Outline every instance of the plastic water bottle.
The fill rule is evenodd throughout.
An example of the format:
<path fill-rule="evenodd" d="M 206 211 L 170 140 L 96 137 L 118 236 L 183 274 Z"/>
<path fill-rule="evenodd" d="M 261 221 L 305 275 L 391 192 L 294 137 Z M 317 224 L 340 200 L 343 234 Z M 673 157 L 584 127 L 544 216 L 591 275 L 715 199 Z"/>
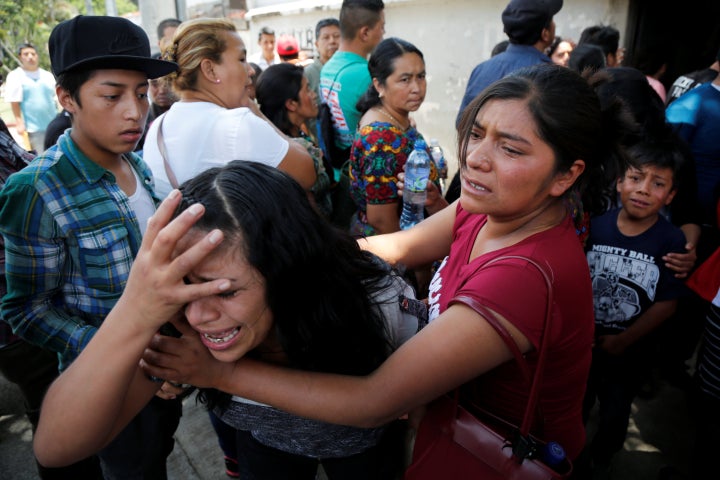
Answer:
<path fill-rule="evenodd" d="M 405 168 L 405 178 L 403 194 L 403 206 L 399 224 L 400 228 L 404 230 L 410 228 L 424 219 L 424 206 L 427 195 L 426 189 L 430 171 L 431 161 L 426 149 L 426 143 L 422 140 L 416 140 L 413 151 L 409 156 Z"/>
<path fill-rule="evenodd" d="M 441 180 L 447 179 L 448 171 L 447 163 L 444 157 L 443 151 L 437 139 L 433 138 L 434 139 L 430 139 L 430 152 L 436 167 L 438 171 L 438 175 Z"/>

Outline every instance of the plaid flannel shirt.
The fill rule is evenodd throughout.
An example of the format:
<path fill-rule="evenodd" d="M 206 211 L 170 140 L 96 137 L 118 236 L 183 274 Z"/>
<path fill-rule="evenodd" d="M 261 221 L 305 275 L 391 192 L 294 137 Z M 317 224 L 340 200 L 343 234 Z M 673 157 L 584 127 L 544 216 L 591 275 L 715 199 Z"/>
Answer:
<path fill-rule="evenodd" d="M 0 312 L 16 333 L 29 342 L 59 354 L 61 370 L 67 367 L 90 340 L 123 291 L 132 263 L 141 243 L 141 233 L 134 213 L 129 206 L 127 195 L 119 188 L 112 173 L 88 159 L 71 139 L 69 133 L 64 133 L 56 144 L 22 171 L 11 176 L 0 194 L 0 228 L 5 242 L 7 289 Z M 142 160 L 133 153 L 126 157 L 154 199 L 152 174 Z"/>

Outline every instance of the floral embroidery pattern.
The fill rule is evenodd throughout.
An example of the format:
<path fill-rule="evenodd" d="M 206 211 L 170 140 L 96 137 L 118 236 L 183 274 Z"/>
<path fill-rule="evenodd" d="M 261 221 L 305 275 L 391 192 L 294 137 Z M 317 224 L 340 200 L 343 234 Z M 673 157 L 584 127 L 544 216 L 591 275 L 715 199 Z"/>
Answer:
<path fill-rule="evenodd" d="M 368 223 L 366 213 L 368 204 L 380 204 L 397 203 L 399 199 L 397 185 L 397 174 L 402 172 L 408 156 L 412 152 L 416 140 L 424 138 L 413 126 L 405 132 L 388 122 L 374 122 L 359 129 L 352 147 L 350 159 L 351 196 L 358 208 L 357 218 L 353 220 L 351 231 L 354 235 L 370 236 L 376 233 Z M 433 164 L 429 178 L 434 182 L 438 181 L 437 171 Z"/>

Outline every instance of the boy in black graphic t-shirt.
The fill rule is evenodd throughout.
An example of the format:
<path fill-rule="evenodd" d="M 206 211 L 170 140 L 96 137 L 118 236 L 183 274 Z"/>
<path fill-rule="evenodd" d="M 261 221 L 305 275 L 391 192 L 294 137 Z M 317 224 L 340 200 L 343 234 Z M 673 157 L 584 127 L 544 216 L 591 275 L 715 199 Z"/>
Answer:
<path fill-rule="evenodd" d="M 660 210 L 671 202 L 676 192 L 675 177 L 683 156 L 670 141 L 637 144 L 629 151 L 637 167 L 630 167 L 616 183 L 622 207 L 592 219 L 586 249 L 592 279 L 595 314 L 595 341 L 592 364 L 585 401 L 585 418 L 597 399 L 601 405 L 598 431 L 590 444 L 590 455 L 597 468 L 607 467 L 616 451 L 621 449 L 625 439 L 632 402 L 644 380 L 648 368 L 649 346 L 648 334 L 673 314 L 684 286 L 664 264 L 662 257 L 671 252 L 684 252 L 686 240 L 683 232 L 660 215 Z"/>

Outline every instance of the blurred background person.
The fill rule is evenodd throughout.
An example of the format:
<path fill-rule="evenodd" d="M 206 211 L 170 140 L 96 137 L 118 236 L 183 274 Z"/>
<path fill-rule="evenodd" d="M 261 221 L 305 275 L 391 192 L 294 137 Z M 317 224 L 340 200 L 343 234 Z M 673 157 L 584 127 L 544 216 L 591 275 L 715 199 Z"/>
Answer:
<path fill-rule="evenodd" d="M 339 22 L 336 18 L 326 18 L 321 20 L 316 24 L 315 31 L 315 44 L 318 54 L 313 63 L 305 67 L 305 74 L 309 83 L 310 89 L 317 93 L 319 92 L 320 74 L 322 67 L 331 57 L 338 50 L 341 36 Z"/>
<path fill-rule="evenodd" d="M 339 21 L 335 18 L 326 18 L 321 20 L 316 24 L 315 31 L 315 45 L 318 55 L 311 64 L 305 66 L 304 75 L 308 80 L 309 88 L 319 95 L 320 73 L 323 66 L 339 48 L 341 32 L 340 31 Z M 316 119 L 308 119 L 307 124 L 309 132 L 313 137 L 317 138 L 317 123 Z"/>
<path fill-rule="evenodd" d="M 583 74 L 587 72 L 593 73 L 606 67 L 606 57 L 603 51 L 599 46 L 592 44 L 578 44 L 569 55 L 568 67 L 577 72 Z"/>
<path fill-rule="evenodd" d="M 55 94 L 55 79 L 53 75 L 39 66 L 39 59 L 35 46 L 26 42 L 19 47 L 17 53 L 20 65 L 8 74 L 4 86 L 4 100 L 10 104 L 16 123 L 15 127 L 19 136 L 26 137 L 26 149 L 31 149 L 39 153 L 43 152 L 45 133 L 48 125 L 54 118 L 58 111 L 58 105 Z"/>
<path fill-rule="evenodd" d="M 248 63 L 248 73 L 250 81 L 247 87 L 247 93 L 248 97 L 252 100 L 256 100 L 256 88 L 257 82 L 262 70 L 257 64 L 253 63 Z"/>
<path fill-rule="evenodd" d="M 260 47 L 260 51 L 253 54 L 248 57 L 248 61 L 257 64 L 263 69 L 267 68 L 269 66 L 280 62 L 280 58 L 275 49 L 275 45 L 276 39 L 274 30 L 272 28 L 265 26 L 260 29 L 258 36 L 258 44 Z"/>
<path fill-rule="evenodd" d="M 282 34 L 277 41 L 277 52 L 280 58 L 281 62 L 295 64 L 300 61 L 299 54 L 300 52 L 299 43 L 294 36 L 287 34 Z"/>
<path fill-rule="evenodd" d="M 149 85 L 148 92 L 150 104 L 145 128 L 143 135 L 136 148 L 136 152 L 141 153 L 144 146 L 147 133 L 154 120 L 169 110 L 170 108 L 178 99 L 172 88 L 171 79 L 168 77 L 162 77 L 149 80 Z M 154 58 L 160 58 L 160 54 L 157 54 Z"/>
<path fill-rule="evenodd" d="M 158 23 L 157 28 L 157 34 L 158 44 L 161 53 L 166 47 L 171 45 L 174 34 L 181 22 L 178 18 L 167 18 Z"/>
<path fill-rule="evenodd" d="M 585 28 L 582 32 L 577 45 L 590 44 L 595 45 L 601 48 L 605 57 L 605 63 L 607 67 L 614 67 L 622 65 L 625 53 L 625 49 L 620 46 L 620 32 L 614 27 L 606 25 L 596 25 Z"/>
<path fill-rule="evenodd" d="M 654 47 L 638 50 L 632 57 L 632 62 L 633 66 L 644 74 L 648 82 L 665 104 L 667 97 L 666 89 L 661 80 L 665 73 L 667 68 L 667 64 L 664 53 L 666 49 L 660 46 L 652 46 Z"/>
<path fill-rule="evenodd" d="M 716 53 L 715 61 L 707 68 L 682 75 L 675 80 L 670 88 L 668 93 L 666 106 L 668 106 L 675 100 L 688 91 L 702 84 L 712 82 L 717 77 L 720 70 L 720 49 Z"/>
<path fill-rule="evenodd" d="M 507 39 L 502 41 L 498 42 L 493 48 L 491 52 L 491 57 L 493 57 L 497 55 L 506 51 L 510 43 Z"/>
<path fill-rule="evenodd" d="M 280 64 L 271 66 L 260 75 L 257 85 L 257 99 L 263 114 L 278 128 L 289 137 L 303 146 L 312 157 L 318 179 L 310 189 L 314 205 L 325 218 L 329 219 L 332 213 L 332 204 L 330 194 L 331 181 L 329 175 L 332 171 L 331 166 L 324 163 L 322 151 L 308 133 L 306 122 L 317 117 L 318 109 L 316 92 L 310 89 L 308 80 L 304 75 L 303 68 L 297 65 L 289 64 Z"/>
<path fill-rule="evenodd" d="M 456 119 L 456 127 L 459 122 L 463 112 L 467 105 L 490 84 L 523 67 L 544 63 L 551 63 L 550 58 L 543 53 L 551 44 L 555 37 L 555 23 L 553 18 L 562 9 L 563 0 L 546 0 L 541 2 L 536 0 L 510 0 L 502 13 L 503 32 L 508 36 L 509 44 L 506 50 L 477 65 L 473 70 L 468 80 L 466 88 Z"/>
<path fill-rule="evenodd" d="M 569 39 L 564 39 L 557 35 L 546 51 L 546 55 L 550 57 L 553 63 L 563 66 L 568 66 L 569 58 L 571 53 L 575 46 L 575 43 Z"/>
<path fill-rule="evenodd" d="M 169 110 L 170 108 L 178 99 L 172 88 L 170 77 L 161 77 L 149 80 L 149 91 L 150 107 L 148 115 L 147 127 L 158 117 Z"/>

